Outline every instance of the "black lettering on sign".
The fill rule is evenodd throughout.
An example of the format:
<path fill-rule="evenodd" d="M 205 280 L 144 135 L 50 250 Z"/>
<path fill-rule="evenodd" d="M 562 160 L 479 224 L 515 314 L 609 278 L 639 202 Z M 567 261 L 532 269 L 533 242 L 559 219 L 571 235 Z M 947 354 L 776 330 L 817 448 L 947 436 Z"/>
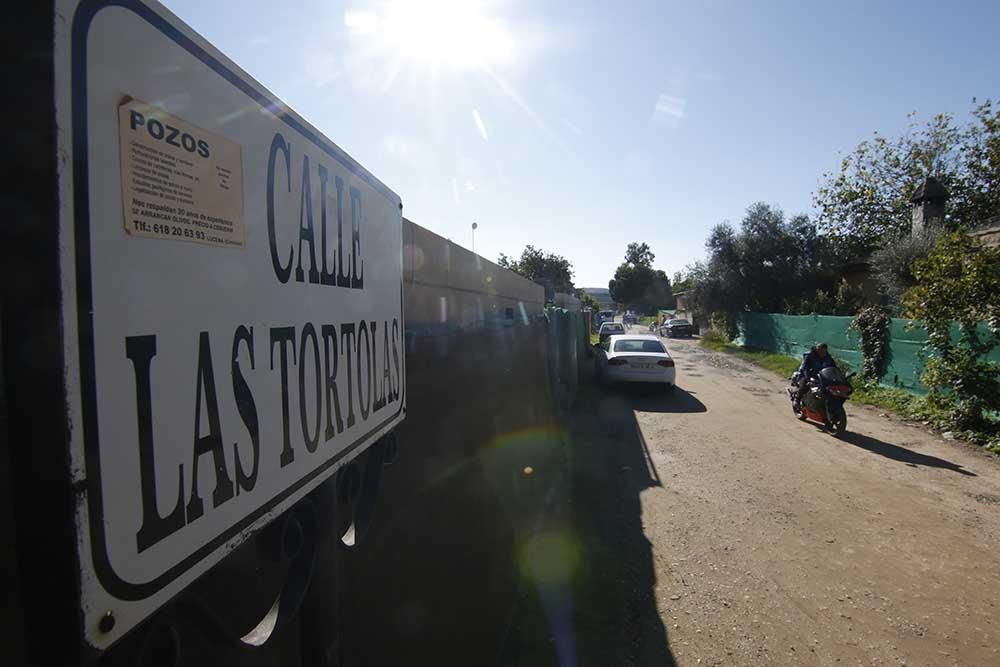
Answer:
<path fill-rule="evenodd" d="M 275 207 L 275 171 L 277 156 L 279 152 L 283 154 L 286 168 L 286 178 L 287 190 L 291 194 L 290 157 L 290 150 L 281 133 L 276 133 L 272 140 L 269 155 L 267 171 L 266 201 L 268 234 L 272 264 L 276 277 L 280 283 L 286 283 L 290 276 L 293 259 L 293 249 L 289 249 L 287 265 L 282 265 L 277 246 Z"/>
<path fill-rule="evenodd" d="M 200 335 L 195 400 L 194 436 L 191 489 L 190 496 L 186 511 L 188 524 L 203 515 L 203 502 L 199 495 L 198 486 L 199 458 L 209 452 L 213 456 L 216 484 L 213 494 L 213 507 L 219 506 L 234 496 L 234 488 L 228 473 L 225 459 L 210 346 L 209 333 L 202 331 Z M 201 437 L 201 407 L 203 394 L 205 399 L 209 431 L 207 435 Z"/>
<path fill-rule="evenodd" d="M 321 284 L 331 286 L 336 285 L 336 274 L 328 269 L 329 256 L 328 252 L 327 215 L 327 206 L 328 194 L 327 190 L 328 176 L 328 171 L 322 164 L 318 164 L 318 171 L 320 182 L 321 212 L 321 251 L 322 257 L 320 275 L 320 280 Z"/>
<path fill-rule="evenodd" d="M 181 133 L 179 129 L 169 125 L 166 125 L 167 133 L 165 140 L 168 144 L 178 147 L 182 147 L 181 146 L 176 137 Z"/>
<path fill-rule="evenodd" d="M 338 246 L 337 257 L 337 285 L 341 287 L 351 287 L 351 281 L 348 263 L 344 261 L 343 248 L 343 197 L 344 181 L 339 177 L 335 177 L 335 183 L 337 194 L 337 242 Z"/>
<path fill-rule="evenodd" d="M 351 187 L 350 190 L 351 206 L 352 228 L 351 255 L 351 287 L 355 289 L 363 289 L 363 283 L 364 267 L 360 252 L 360 227 L 362 216 L 361 203 L 361 193 L 357 188 Z M 360 267 L 360 276 L 358 272 Z"/>
<path fill-rule="evenodd" d="M 172 511 L 165 518 L 158 513 L 157 502 L 151 392 L 151 360 L 156 354 L 156 337 L 152 335 L 129 337 L 125 339 L 126 357 L 132 361 L 135 378 L 140 479 L 140 493 L 142 509 L 142 522 L 136 534 L 137 552 L 142 552 L 183 527 L 185 523 L 183 500 L 184 490 L 183 465 L 178 464 L 178 488 L 177 501 Z"/>
<path fill-rule="evenodd" d="M 344 232 L 345 182 L 335 175 L 337 232 L 335 258 L 328 226 L 332 222 L 327 214 L 329 197 L 328 188 L 330 173 L 327 167 L 319 161 L 315 163 L 319 179 L 320 209 L 320 243 L 321 261 L 316 261 L 316 222 L 313 213 L 310 155 L 303 155 L 301 186 L 299 194 L 298 253 L 297 263 L 295 244 L 291 244 L 286 263 L 282 259 L 283 251 L 278 251 L 277 228 L 282 223 L 276 210 L 275 185 L 278 154 L 284 157 L 287 193 L 291 194 L 291 147 L 280 133 L 276 133 L 272 139 L 268 157 L 266 199 L 268 236 L 273 269 L 279 282 L 283 284 L 288 283 L 294 262 L 296 282 L 359 289 L 364 289 L 364 262 L 361 252 L 361 229 L 364 220 L 362 190 L 349 186 L 346 193 L 350 207 L 350 233 L 346 255 Z M 309 268 L 304 267 L 308 260 Z"/>
<path fill-rule="evenodd" d="M 349 428 L 355 424 L 352 377 L 351 352 L 355 334 L 355 327 L 353 323 L 346 323 L 341 325 L 341 333 L 342 353 L 347 362 L 347 369 L 346 373 L 348 389 L 348 406 L 347 427 Z"/>
<path fill-rule="evenodd" d="M 401 382 L 401 369 L 398 343 L 399 343 L 400 332 L 398 320 L 394 318 L 392 322 L 392 344 L 393 358 L 396 377 L 394 384 L 394 400 L 398 400 L 400 396 Z"/>
<path fill-rule="evenodd" d="M 371 362 L 370 382 L 375 385 L 373 390 L 374 396 L 374 402 L 372 406 L 372 413 L 376 412 L 386 405 L 384 381 L 378 374 L 378 367 L 377 363 L 378 357 L 376 353 L 378 347 L 377 322 L 373 320 L 370 324 L 371 342 L 371 348 L 369 354 Z"/>
<path fill-rule="evenodd" d="M 239 347 L 241 342 L 245 343 L 248 351 L 251 371 L 255 369 L 253 329 L 240 324 L 235 333 L 233 341 L 231 369 L 233 390 L 239 414 L 250 436 L 253 466 L 249 475 L 243 468 L 238 448 L 238 443 L 234 442 L 233 446 L 237 488 L 237 495 L 242 491 L 252 491 L 256 483 L 259 466 L 259 454 L 260 434 L 258 416 L 255 401 L 238 362 Z"/>
<path fill-rule="evenodd" d="M 384 321 L 383 326 L 383 345 L 382 364 L 383 368 L 381 382 L 381 407 L 394 401 L 391 373 L 390 370 L 390 354 L 389 341 L 390 329 L 388 321 Z"/>
<path fill-rule="evenodd" d="M 191 135 L 187 133 L 182 134 L 180 142 L 177 141 L 177 136 L 181 130 L 166 124 L 166 131 L 160 121 L 152 119 L 147 122 L 143 114 L 133 108 L 130 112 L 130 129 L 135 130 L 140 127 L 145 126 L 148 134 L 154 139 L 163 141 L 177 147 L 182 147 L 189 152 L 193 153 L 197 152 L 200 156 L 207 158 L 210 154 L 209 144 L 204 140 L 197 140 Z"/>
<path fill-rule="evenodd" d="M 358 404 L 363 420 L 367 420 L 369 415 L 372 396 L 372 384 L 371 380 L 372 372 L 372 365 L 369 329 L 367 323 L 362 319 L 358 328 L 356 345 L 357 363 L 358 391 Z M 367 387 L 367 393 L 365 397 L 362 396 L 362 371 L 363 371 L 361 359 L 362 350 L 364 350 L 367 366 L 365 380 Z M 364 343 L 362 343 L 362 333 L 364 336 Z"/>
<path fill-rule="evenodd" d="M 315 239 L 309 165 L 309 158 L 307 154 L 303 159 L 302 189 L 300 199 L 300 215 L 299 230 L 298 263 L 296 270 L 296 282 L 304 282 L 304 272 L 302 267 L 303 251 L 302 245 L 303 241 L 308 242 L 309 256 L 310 261 L 309 278 L 309 283 L 319 283 L 319 273 L 316 268 L 315 249 Z"/>
<path fill-rule="evenodd" d="M 294 452 L 290 443 L 287 352 L 290 343 L 293 358 L 291 363 L 296 363 L 296 349 L 294 341 L 295 335 L 295 327 L 279 327 L 270 329 L 271 355 L 271 370 L 274 371 L 274 349 L 276 342 L 279 346 L 282 411 L 282 432 L 283 440 L 280 458 L 280 464 L 283 468 L 294 460 Z"/>
<path fill-rule="evenodd" d="M 211 455 L 215 482 L 211 500 L 216 508 L 240 493 L 254 490 L 260 469 L 260 415 L 247 375 L 256 369 L 254 328 L 239 324 L 233 335 L 230 370 L 236 407 L 249 439 L 249 448 L 237 440 L 232 442 L 235 485 L 231 477 L 225 454 L 209 333 L 200 331 L 196 373 L 191 482 L 185 505 L 184 465 L 178 464 L 177 500 L 167 517 L 159 515 L 152 410 L 151 360 L 156 356 L 156 335 L 126 337 L 126 357 L 132 362 L 135 384 L 142 522 L 135 536 L 138 552 L 144 551 L 204 515 L 204 503 L 199 490 L 199 465 L 205 455 Z M 297 341 L 295 327 L 274 327 L 269 330 L 271 370 L 279 370 L 281 390 L 282 448 L 279 461 L 283 468 L 296 459 L 290 433 L 289 365 L 298 365 L 299 414 L 303 440 L 310 454 L 318 449 L 324 410 L 327 418 L 323 438 L 328 441 L 357 422 L 355 414 L 355 378 L 357 383 L 357 405 L 362 422 L 401 396 L 400 323 L 395 319 L 382 321 L 382 339 L 380 345 L 378 321 L 322 325 L 318 334 L 315 325 L 306 322 Z M 343 419 L 339 379 L 347 377 L 347 416 Z M 315 390 L 307 390 L 307 372 L 315 373 Z M 240 358 L 244 349 L 249 365 L 241 365 Z M 339 373 L 341 356 L 346 363 L 345 373 Z M 319 337 L 323 338 L 323 356 L 320 352 Z"/>
<path fill-rule="evenodd" d="M 322 399 L 321 370 L 318 341 L 313 323 L 308 323 L 302 329 L 299 354 L 299 393 L 300 419 L 303 437 L 307 450 L 311 453 L 316 451 L 319 440 L 322 411 Z M 315 426 L 313 434 L 309 432 L 308 415 L 306 401 L 305 379 L 306 375 L 307 341 L 311 339 L 315 374 Z"/>
<path fill-rule="evenodd" d="M 331 440 L 337 433 L 341 433 L 344 427 L 341 416 L 338 391 L 336 381 L 338 369 L 338 354 L 337 331 L 335 325 L 325 324 L 321 326 L 321 333 L 324 343 L 325 367 L 326 425 L 324 436 L 326 441 Z"/>
<path fill-rule="evenodd" d="M 163 124 L 159 121 L 155 119 L 150 119 L 146 124 L 148 133 L 155 139 L 159 140 L 163 139 L 165 132 Z"/>
<path fill-rule="evenodd" d="M 145 125 L 145 120 L 143 115 L 134 109 L 130 111 L 130 128 L 133 130 L 137 129 L 137 127 Z"/>

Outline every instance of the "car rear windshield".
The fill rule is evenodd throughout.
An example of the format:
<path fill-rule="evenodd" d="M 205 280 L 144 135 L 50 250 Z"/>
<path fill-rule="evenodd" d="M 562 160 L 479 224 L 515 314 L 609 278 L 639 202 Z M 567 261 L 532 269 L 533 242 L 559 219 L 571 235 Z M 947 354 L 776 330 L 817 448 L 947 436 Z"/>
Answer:
<path fill-rule="evenodd" d="M 603 327 L 607 330 L 623 330 L 623 326 L 620 324 L 617 323 L 613 324 L 607 324 Z"/>
<path fill-rule="evenodd" d="M 680 319 L 670 320 L 669 324 L 674 325 L 686 325 L 690 323 L 686 320 Z"/>
<path fill-rule="evenodd" d="M 633 352 L 656 353 L 664 353 L 665 350 L 660 342 L 653 340 L 627 340 L 616 340 L 614 347 L 614 352 Z"/>

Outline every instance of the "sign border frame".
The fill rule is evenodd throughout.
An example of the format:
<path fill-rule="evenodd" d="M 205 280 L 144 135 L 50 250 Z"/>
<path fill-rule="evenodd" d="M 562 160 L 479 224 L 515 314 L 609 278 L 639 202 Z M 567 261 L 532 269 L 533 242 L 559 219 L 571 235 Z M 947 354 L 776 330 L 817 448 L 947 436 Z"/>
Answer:
<path fill-rule="evenodd" d="M 154 595 L 238 535 L 246 531 L 265 514 L 353 452 L 365 441 L 405 413 L 406 385 L 405 357 L 402 366 L 402 390 L 397 411 L 219 534 L 150 581 L 135 583 L 124 580 L 114 570 L 106 550 L 101 485 L 93 320 L 91 274 L 87 83 L 87 40 L 92 19 L 104 8 L 116 6 L 133 12 L 200 61 L 319 149 L 366 182 L 400 209 L 400 331 L 403 335 L 405 325 L 403 295 L 404 286 L 402 204 L 396 194 L 317 131 L 288 111 L 288 107 L 247 74 L 241 76 L 154 10 L 138 0 L 84 0 L 77 7 L 72 20 L 70 43 L 70 104 L 73 187 L 74 285 L 76 296 L 82 424 L 91 561 L 100 584 L 111 596 L 126 601 L 141 601 Z"/>

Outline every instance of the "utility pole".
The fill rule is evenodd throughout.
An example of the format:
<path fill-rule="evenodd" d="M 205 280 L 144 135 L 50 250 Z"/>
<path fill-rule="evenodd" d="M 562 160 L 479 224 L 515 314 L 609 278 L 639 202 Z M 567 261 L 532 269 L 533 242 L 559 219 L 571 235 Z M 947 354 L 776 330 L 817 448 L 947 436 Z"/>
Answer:
<path fill-rule="evenodd" d="M 472 251 L 475 252 L 475 231 L 477 230 L 478 226 L 477 222 L 472 222 L 471 226 L 472 234 Z"/>

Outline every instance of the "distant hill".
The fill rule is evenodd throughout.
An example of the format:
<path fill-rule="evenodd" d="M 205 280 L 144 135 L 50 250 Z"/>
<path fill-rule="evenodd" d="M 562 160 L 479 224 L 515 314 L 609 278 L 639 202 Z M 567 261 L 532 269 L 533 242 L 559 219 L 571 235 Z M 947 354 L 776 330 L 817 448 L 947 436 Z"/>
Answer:
<path fill-rule="evenodd" d="M 602 309 L 611 308 L 613 305 L 608 288 L 588 287 L 583 287 L 582 290 L 594 298 L 600 305 Z"/>

